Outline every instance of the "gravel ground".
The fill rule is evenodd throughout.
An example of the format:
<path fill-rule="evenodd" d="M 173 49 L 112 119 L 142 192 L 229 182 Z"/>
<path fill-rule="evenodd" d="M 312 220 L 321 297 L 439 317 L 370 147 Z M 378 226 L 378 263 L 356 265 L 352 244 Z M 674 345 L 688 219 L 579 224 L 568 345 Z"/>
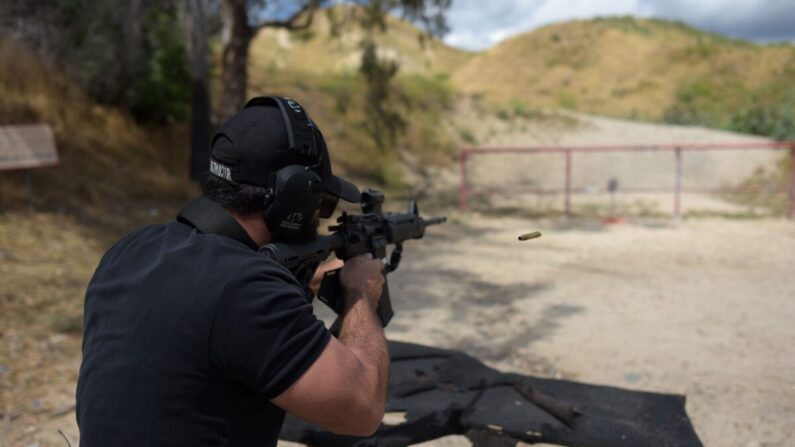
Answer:
<path fill-rule="evenodd" d="M 634 389 L 686 394 L 688 413 L 706 446 L 782 446 L 795 444 L 795 308 L 795 225 L 785 220 L 737 221 L 724 220 L 646 221 L 607 226 L 592 222 L 536 221 L 477 217 L 433 231 L 424 243 L 407 246 L 403 267 L 389 280 L 398 314 L 388 332 L 391 338 L 464 350 L 501 369 Z M 518 243 L 517 235 L 537 227 L 545 233 L 541 239 Z M 429 445 L 469 445 L 459 438 Z"/>

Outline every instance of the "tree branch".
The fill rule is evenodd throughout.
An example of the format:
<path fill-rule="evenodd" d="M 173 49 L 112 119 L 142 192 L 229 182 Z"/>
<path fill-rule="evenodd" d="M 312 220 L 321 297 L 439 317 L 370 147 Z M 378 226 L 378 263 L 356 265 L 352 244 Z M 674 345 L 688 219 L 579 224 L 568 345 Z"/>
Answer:
<path fill-rule="evenodd" d="M 263 28 L 281 28 L 289 30 L 301 30 L 309 28 L 312 25 L 315 13 L 319 6 L 321 0 L 310 0 L 287 20 L 277 20 L 265 21 L 255 24 L 251 27 L 255 32 Z M 297 23 L 303 14 L 308 14 L 308 15 L 304 23 Z"/>

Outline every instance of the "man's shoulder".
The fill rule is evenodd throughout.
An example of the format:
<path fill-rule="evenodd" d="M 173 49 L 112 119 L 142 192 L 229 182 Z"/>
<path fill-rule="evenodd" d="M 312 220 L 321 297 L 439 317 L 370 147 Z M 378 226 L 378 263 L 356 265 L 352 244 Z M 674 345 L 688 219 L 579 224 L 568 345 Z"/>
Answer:
<path fill-rule="evenodd" d="M 216 274 L 230 280 L 237 279 L 249 282 L 258 280 L 270 282 L 287 283 L 291 285 L 297 285 L 297 281 L 289 270 L 268 256 L 234 239 L 224 236 L 200 232 L 194 228 L 178 222 L 172 222 L 166 225 L 166 231 L 174 239 L 175 249 L 190 254 L 191 262 L 213 265 Z"/>
<path fill-rule="evenodd" d="M 289 290 L 302 294 L 303 289 L 291 272 L 268 256 L 233 239 L 219 235 L 202 233 L 188 225 L 174 221 L 169 223 L 151 225 L 134 230 L 115 243 L 104 255 L 97 269 L 94 279 L 117 278 L 134 278 L 141 283 L 157 278 L 166 278 L 165 281 L 190 279 L 192 286 L 209 292 L 216 289 L 218 296 L 235 295 L 254 295 L 267 291 L 271 293 Z"/>
<path fill-rule="evenodd" d="M 202 233 L 191 226 L 175 221 L 169 223 L 148 225 L 132 231 L 115 243 L 105 254 L 105 258 L 114 258 L 121 257 L 128 258 L 141 256 L 150 258 L 150 262 L 161 262 L 178 260 L 185 263 L 211 264 L 221 267 L 227 274 L 235 276 L 249 274 L 253 272 L 268 272 L 281 276 L 285 274 L 291 276 L 288 270 L 267 256 L 231 238 L 219 235 Z"/>

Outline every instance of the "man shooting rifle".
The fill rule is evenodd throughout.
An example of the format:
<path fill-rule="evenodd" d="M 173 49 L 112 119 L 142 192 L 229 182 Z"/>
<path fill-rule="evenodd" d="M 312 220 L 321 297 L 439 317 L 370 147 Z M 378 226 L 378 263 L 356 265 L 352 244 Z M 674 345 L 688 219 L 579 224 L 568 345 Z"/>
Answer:
<path fill-rule="evenodd" d="M 309 277 L 299 279 L 278 260 L 259 251 L 261 246 L 282 248 L 301 247 L 316 241 L 319 218 L 330 218 L 338 199 L 359 203 L 361 196 L 356 186 L 332 174 L 329 155 L 321 132 L 297 102 L 281 97 L 255 97 L 213 136 L 211 167 L 203 197 L 188 204 L 175 221 L 134 231 L 115 244 L 103 257 L 86 291 L 83 356 L 77 390 L 77 418 L 83 446 L 136 445 L 207 446 L 275 446 L 286 411 L 334 433 L 364 436 L 376 431 L 384 414 L 390 358 L 377 310 L 384 288 L 384 262 L 372 243 L 379 235 L 372 217 L 360 222 L 370 243 L 369 250 L 338 251 L 345 263 L 336 276 L 340 300 L 334 301 L 339 314 L 339 335 L 335 338 L 314 315 L 306 296 L 306 281 L 321 278 L 312 266 Z M 356 230 L 349 221 L 348 237 Z M 343 246 L 354 247 L 350 238 Z"/>

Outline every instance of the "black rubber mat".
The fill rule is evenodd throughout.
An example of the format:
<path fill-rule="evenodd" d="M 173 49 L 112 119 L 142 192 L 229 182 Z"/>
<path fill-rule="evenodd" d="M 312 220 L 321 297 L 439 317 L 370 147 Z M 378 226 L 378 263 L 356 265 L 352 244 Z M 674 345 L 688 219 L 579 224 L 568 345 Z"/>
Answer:
<path fill-rule="evenodd" d="M 333 435 L 295 418 L 288 416 L 281 434 L 282 439 L 317 446 L 406 446 L 453 434 L 465 435 L 477 446 L 513 446 L 517 441 L 587 447 L 656 446 L 702 446 L 686 413 L 684 396 L 643 392 L 500 372 L 461 352 L 399 342 L 390 342 L 392 364 L 387 412 L 405 413 L 405 421 L 394 425 L 382 425 L 374 436 L 366 438 Z"/>

